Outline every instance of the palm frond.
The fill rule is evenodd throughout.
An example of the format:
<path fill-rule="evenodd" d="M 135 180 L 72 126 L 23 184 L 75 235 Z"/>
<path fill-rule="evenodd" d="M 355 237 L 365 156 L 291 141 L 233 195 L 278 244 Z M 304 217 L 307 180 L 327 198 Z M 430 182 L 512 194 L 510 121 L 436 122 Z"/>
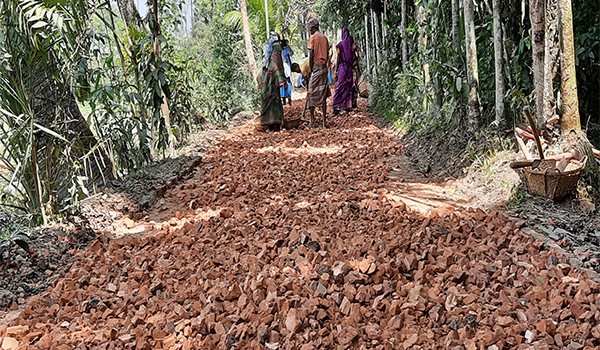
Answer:
<path fill-rule="evenodd" d="M 242 28 L 242 16 L 241 12 L 237 11 L 232 11 L 224 15 L 223 21 L 224 23 L 225 24 L 234 30 L 241 30 Z"/>

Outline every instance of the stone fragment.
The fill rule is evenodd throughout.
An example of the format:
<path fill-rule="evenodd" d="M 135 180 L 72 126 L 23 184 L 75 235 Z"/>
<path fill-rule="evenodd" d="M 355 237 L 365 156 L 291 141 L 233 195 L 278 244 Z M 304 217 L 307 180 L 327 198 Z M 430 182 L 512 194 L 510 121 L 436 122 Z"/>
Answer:
<path fill-rule="evenodd" d="M 108 283 L 107 289 L 108 291 L 113 293 L 117 291 L 117 287 L 116 285 L 112 283 Z"/>
<path fill-rule="evenodd" d="M 359 264 L 359 268 L 360 272 L 366 274 L 369 270 L 370 269 L 372 264 L 373 264 L 373 261 L 369 259 L 363 259 Z"/>
<path fill-rule="evenodd" d="M 407 349 L 416 344 L 419 338 L 418 334 L 414 333 L 413 333 L 403 342 L 403 346 L 406 350 Z"/>
<path fill-rule="evenodd" d="M 129 218 L 125 218 L 124 220 L 124 224 L 128 230 L 129 229 L 130 229 L 134 227 L 135 226 L 135 222 L 131 219 Z"/>
<path fill-rule="evenodd" d="M 286 327 L 287 330 L 291 333 L 298 333 L 302 329 L 303 321 L 300 317 L 298 310 L 294 308 L 293 308 L 288 311 L 288 312 L 285 323 Z"/>
<path fill-rule="evenodd" d="M 2 350 L 17 350 L 18 346 L 19 348 L 19 343 L 15 338 L 9 337 L 4 337 L 1 344 Z"/>
<path fill-rule="evenodd" d="M 327 291 L 327 289 L 322 283 L 318 283 L 316 290 L 319 293 L 323 295 L 326 295 Z"/>
<path fill-rule="evenodd" d="M 379 330 L 379 325 L 374 324 L 370 324 L 366 326 L 365 327 L 365 333 L 369 339 L 373 340 L 377 340 L 380 339 Z"/>
<path fill-rule="evenodd" d="M 402 316 L 401 315 L 397 315 L 393 317 L 392 317 L 387 325 L 393 329 L 397 330 L 401 330 L 403 328 L 404 324 L 404 320 Z"/>
<path fill-rule="evenodd" d="M 509 316 L 498 316 L 496 319 L 496 324 L 497 324 L 503 327 L 508 327 L 513 325 L 517 323 L 516 322 L 515 319 Z"/>
<path fill-rule="evenodd" d="M 26 326 L 21 325 L 17 325 L 15 326 L 7 327 L 5 331 L 5 335 L 8 336 L 18 337 L 22 336 L 29 330 L 29 326 L 25 325 Z M 1 331 L 0 335 L 2 335 Z"/>
<path fill-rule="evenodd" d="M 349 314 L 351 304 L 347 297 L 344 297 L 340 306 L 340 310 L 342 314 L 347 315 Z"/>
<path fill-rule="evenodd" d="M 534 337 L 534 333 L 529 330 L 526 330 L 525 335 L 525 339 L 526 339 L 528 343 L 531 343 Z"/>
<path fill-rule="evenodd" d="M 343 328 L 341 332 L 340 331 L 337 337 L 337 338 L 339 345 L 342 349 L 346 349 L 353 345 L 354 341 L 358 336 L 359 334 L 357 330 L 353 327 L 352 326 L 348 326 L 348 327 Z"/>

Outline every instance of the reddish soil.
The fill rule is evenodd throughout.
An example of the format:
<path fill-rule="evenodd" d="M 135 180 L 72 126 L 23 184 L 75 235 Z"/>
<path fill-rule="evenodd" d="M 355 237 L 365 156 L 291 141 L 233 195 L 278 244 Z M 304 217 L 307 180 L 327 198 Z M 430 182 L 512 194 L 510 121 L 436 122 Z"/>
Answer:
<path fill-rule="evenodd" d="M 234 131 L 206 153 L 192 177 L 171 189 L 143 217 L 129 218 L 113 224 L 132 229 L 144 227 L 135 238 L 125 233 L 76 253 L 77 260 L 64 278 L 57 279 L 47 291 L 31 299 L 11 327 L 0 326 L 2 341 L 31 349 L 327 349 L 434 349 L 591 348 L 600 344 L 599 285 L 570 265 L 565 257 L 525 233 L 502 213 L 439 207 L 423 215 L 408 207 L 395 192 L 388 173 L 403 149 L 373 122 L 363 104 L 358 111 L 328 119 L 329 129 L 307 128 L 260 133 L 249 123 Z"/>

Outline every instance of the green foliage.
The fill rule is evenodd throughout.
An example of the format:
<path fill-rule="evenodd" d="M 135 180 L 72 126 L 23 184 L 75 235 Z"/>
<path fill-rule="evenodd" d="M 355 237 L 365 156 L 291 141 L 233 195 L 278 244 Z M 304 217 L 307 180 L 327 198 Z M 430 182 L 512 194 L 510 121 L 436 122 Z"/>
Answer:
<path fill-rule="evenodd" d="M 0 174 L 4 186 L 5 200 L 11 207 L 33 214 L 36 223 L 47 214 L 55 213 L 60 201 L 69 201 L 66 195 L 73 184 L 72 179 L 86 178 L 86 172 L 90 170 L 89 161 L 96 156 L 96 149 L 83 147 L 75 126 L 79 121 L 70 109 L 74 100 L 69 96 L 67 84 L 63 73 L 73 68 L 70 64 L 78 59 L 79 47 L 87 40 L 76 33 L 80 22 L 85 20 L 85 15 L 80 18 L 70 16 L 79 14 L 78 8 L 68 11 L 33 0 L 0 2 L 0 20 L 5 24 L 0 33 L 0 161 L 9 172 Z M 63 61 L 57 58 L 68 53 L 73 61 Z M 86 187 L 79 181 L 75 185 L 80 191 Z"/>
<path fill-rule="evenodd" d="M 5 227 L 0 230 L 0 261 L 3 260 L 3 252 L 13 247 L 17 247 L 23 250 L 28 254 L 30 250 L 29 245 L 30 240 L 28 236 L 20 231 L 15 225 L 9 227 Z"/>
<path fill-rule="evenodd" d="M 411 72 L 400 72 L 400 68 L 389 68 L 378 75 L 373 92 L 373 107 L 383 116 L 398 126 L 404 127 L 411 131 L 427 133 L 427 132 L 444 130 L 448 128 L 450 119 L 447 114 L 453 112 L 448 110 L 439 111 L 435 114 L 430 108 L 433 98 L 433 88 L 431 84 L 425 84 L 424 78 L 418 67 L 411 65 Z"/>
<path fill-rule="evenodd" d="M 124 22 L 109 0 L 5 0 L 0 3 L 0 131 L 0 164 L 7 170 L 0 173 L 0 182 L 6 195 L 4 203 L 34 215 L 38 223 L 44 214 L 55 215 L 89 194 L 104 175 L 97 169 L 111 169 L 113 162 L 118 175 L 130 174 L 166 155 L 172 134 L 180 145 L 206 121 L 225 126 L 233 110 L 257 108 L 258 92 L 248 70 L 238 0 L 195 0 L 192 31 L 184 36 L 184 1 L 159 1 L 161 33 L 157 33 L 153 17 L 149 15 L 142 21 Z M 296 48 L 305 48 L 307 36 L 304 26 L 307 18 L 317 14 L 324 29 L 349 27 L 362 53 L 361 67 L 365 67 L 364 18 L 373 10 L 379 19 L 387 4 L 386 41 L 380 51 L 383 59 L 375 75 L 365 74 L 374 87 L 373 104 L 377 111 L 398 125 L 417 132 L 459 130 L 464 120 L 467 94 L 464 48 L 452 48 L 450 1 L 408 1 L 408 38 L 402 39 L 400 28 L 400 0 L 325 0 L 309 1 L 267 0 L 270 28 L 284 33 Z M 600 140 L 600 105 L 596 97 L 600 95 L 600 6 L 597 1 L 587 0 L 574 4 L 579 90 L 583 122 L 592 140 Z M 518 0 L 504 0 L 502 13 L 505 35 L 507 127 L 521 120 L 522 101 L 533 92 L 528 15 L 521 24 L 521 8 Z M 474 8 L 479 62 L 479 92 L 483 115 L 479 124 L 485 129 L 494 118 L 494 74 L 492 24 L 487 3 L 482 2 Z M 254 54 L 259 62 L 266 29 L 265 0 L 247 0 Z M 410 61 L 402 69 L 401 40 L 408 40 Z M 160 41 L 160 54 L 154 49 L 155 38 Z M 168 105 L 170 124 L 167 120 L 165 101 Z M 83 117 L 78 107 L 86 108 Z"/>
<path fill-rule="evenodd" d="M 522 186 L 517 186 L 513 187 L 511 193 L 509 201 L 507 205 L 509 209 L 519 213 L 523 210 L 523 205 L 527 199 L 528 195 L 524 184 L 520 185 Z"/>
<path fill-rule="evenodd" d="M 290 8 L 289 0 L 267 0 L 270 30 L 281 32 L 285 29 L 290 29 L 294 17 Z M 251 31 L 254 35 L 253 39 L 258 40 L 257 42 L 261 42 L 260 38 L 266 38 L 265 0 L 246 0 L 247 9 L 249 20 L 251 27 Z M 240 11 L 234 10 L 225 14 L 223 22 L 233 29 L 238 30 L 242 30 L 242 19 Z"/>
<path fill-rule="evenodd" d="M 600 96 L 600 3 L 596 1 L 589 1 L 583 1 L 573 2 L 573 15 L 575 35 L 576 64 L 577 74 L 579 103 L 582 126 L 587 129 L 587 135 L 591 142 L 600 148 L 600 99 L 597 97 Z"/>
<path fill-rule="evenodd" d="M 451 46 L 451 39 L 448 33 L 439 32 L 439 26 L 443 19 L 442 14 L 446 12 L 448 4 L 443 3 L 438 6 L 427 5 L 422 8 L 424 18 L 429 19 L 420 23 L 412 22 L 407 30 L 411 43 L 418 43 L 420 36 L 429 38 L 426 45 L 413 52 L 405 70 L 401 69 L 401 53 L 399 49 L 401 38 L 400 30 L 393 27 L 400 24 L 400 18 L 391 16 L 387 23 L 390 56 L 386 61 L 386 66 L 381 69 L 373 84 L 375 87 L 373 97 L 374 105 L 377 111 L 396 123 L 403 125 L 410 131 L 422 133 L 447 130 L 456 116 L 460 116 L 464 110 L 461 106 L 466 99 L 466 87 L 463 67 L 456 65 L 456 56 Z M 400 1 L 394 1 L 391 10 L 398 10 Z"/>
<path fill-rule="evenodd" d="M 225 20 L 221 14 L 230 13 L 237 6 L 237 2 L 224 3 L 197 4 L 197 12 L 202 19 L 195 23 L 190 37 L 175 41 L 168 54 L 174 63 L 174 74 L 169 76 L 172 80 L 185 79 L 185 84 L 175 84 L 179 91 L 179 96 L 183 97 L 181 92 L 187 96 L 187 103 L 195 106 L 192 113 L 198 117 L 189 126 L 198 125 L 204 120 L 217 124 L 224 125 L 230 117 L 232 111 L 238 108 L 255 108 L 257 94 L 252 77 L 247 70 L 242 68 L 248 65 L 244 46 L 242 33 L 237 29 L 227 25 Z"/>
<path fill-rule="evenodd" d="M 364 16 L 371 7 L 371 2 L 362 0 L 351 1 L 341 0 L 318 0 L 315 5 L 316 11 L 319 15 L 324 25 L 330 26 L 335 23 L 339 28 L 348 27 L 352 33 L 364 33 Z"/>
<path fill-rule="evenodd" d="M 8 170 L 0 173 L 5 203 L 35 216 L 38 223 L 44 214 L 55 215 L 66 207 L 75 208 L 79 200 L 89 194 L 100 175 L 98 169 L 110 169 L 114 163 L 117 174 L 126 175 L 156 160 L 168 147 L 171 133 L 180 144 L 206 120 L 225 125 L 232 110 L 242 107 L 251 108 L 257 104 L 252 79 L 247 72 L 239 68 L 244 65 L 244 45 L 232 45 L 243 38 L 239 32 L 224 25 L 223 16 L 237 7 L 237 0 L 196 1 L 193 30 L 189 37 L 181 36 L 183 2 L 161 2 L 159 18 L 163 34 L 151 31 L 150 24 L 156 29 L 150 14 L 145 20 L 126 25 L 108 1 L 66 0 L 52 3 L 35 0 L 10 0 L 0 3 L 0 18 L 4 25 L 0 29 L 0 163 Z M 278 20 L 285 17 L 286 1 L 270 1 L 275 7 L 271 13 Z M 165 101 L 168 105 L 171 130 L 167 129 Z M 161 53 L 157 56 L 154 45 L 155 39 L 160 41 Z M 80 114 L 79 107 L 86 109 L 85 120 Z M 53 96 L 49 103 L 46 95 L 51 92 Z"/>
<path fill-rule="evenodd" d="M 223 24 L 224 15 L 238 7 L 237 0 L 196 1 L 192 34 L 182 37 L 183 2 L 161 2 L 159 16 L 163 34 L 150 31 L 151 17 L 129 24 L 117 16 L 109 1 L 64 0 L 59 2 L 32 0 L 7 0 L 0 4 L 0 98 L 0 165 L 7 170 L 0 173 L 4 204 L 32 215 L 36 224 L 45 216 L 56 215 L 66 208 L 76 208 L 80 199 L 88 195 L 105 175 L 98 169 L 111 169 L 114 162 L 117 174 L 126 175 L 156 160 L 168 147 L 170 134 L 174 135 L 178 144 L 185 143 L 188 135 L 197 130 L 205 120 L 224 125 L 235 108 L 255 108 L 257 97 L 252 77 L 243 69 L 245 54 L 240 32 Z M 287 16 L 288 6 L 286 0 L 270 1 L 275 22 L 293 28 L 294 17 Z M 167 129 L 165 101 L 168 105 L 171 130 Z M 161 53 L 157 56 L 154 45 L 155 38 L 160 41 Z M 87 112 L 81 116 L 79 106 Z M 254 5 L 259 6 L 262 1 L 253 1 Z"/>

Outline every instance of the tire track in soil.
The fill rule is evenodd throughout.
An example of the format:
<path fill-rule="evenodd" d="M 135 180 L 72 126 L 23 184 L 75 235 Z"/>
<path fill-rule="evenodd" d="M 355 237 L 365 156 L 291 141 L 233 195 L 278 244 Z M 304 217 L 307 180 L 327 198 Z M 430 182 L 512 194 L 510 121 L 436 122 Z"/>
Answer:
<path fill-rule="evenodd" d="M 401 147 L 374 124 L 363 104 L 357 113 L 330 118 L 330 129 L 302 129 L 273 133 L 257 133 L 249 123 L 238 129 L 206 153 L 194 177 L 169 190 L 149 215 L 164 224 L 156 224 L 153 236 L 120 238 L 92 245 L 89 250 L 79 252 L 70 272 L 45 293 L 32 297 L 12 328 L 0 327 L 0 335 L 27 348 L 170 349 L 427 349 L 580 348 L 599 345 L 598 284 L 567 264 L 567 259 L 525 234 L 502 213 L 439 207 L 425 215 L 409 209 L 391 189 L 388 174 L 392 155 L 401 155 Z"/>

